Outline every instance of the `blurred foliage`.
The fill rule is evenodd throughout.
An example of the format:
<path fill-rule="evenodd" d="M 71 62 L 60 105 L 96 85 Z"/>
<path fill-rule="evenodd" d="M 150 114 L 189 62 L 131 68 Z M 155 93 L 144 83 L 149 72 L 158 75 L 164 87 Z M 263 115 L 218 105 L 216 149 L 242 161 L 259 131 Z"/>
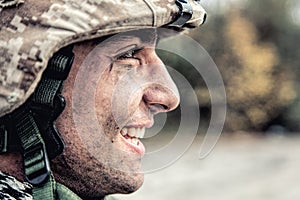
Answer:
<path fill-rule="evenodd" d="M 220 12 L 213 10 L 209 11 L 209 19 L 201 29 L 191 32 L 190 35 L 202 45 L 209 53 L 217 65 L 223 77 L 227 93 L 228 109 L 227 118 L 225 126 L 225 131 L 265 131 L 274 127 L 284 127 L 279 130 L 300 131 L 300 100 L 299 84 L 300 80 L 299 59 L 300 50 L 297 46 L 300 35 L 299 27 L 293 21 L 290 14 L 294 4 L 287 0 L 280 1 L 276 0 L 265 0 L 263 1 L 245 1 L 243 7 L 237 7 L 231 6 L 226 11 Z M 206 88 L 205 83 L 197 78 L 187 74 L 188 77 L 192 77 L 192 82 L 200 81 L 195 90 L 199 99 L 201 109 L 209 110 L 210 106 L 209 95 Z M 178 57 L 173 63 L 178 70 L 184 66 Z"/>

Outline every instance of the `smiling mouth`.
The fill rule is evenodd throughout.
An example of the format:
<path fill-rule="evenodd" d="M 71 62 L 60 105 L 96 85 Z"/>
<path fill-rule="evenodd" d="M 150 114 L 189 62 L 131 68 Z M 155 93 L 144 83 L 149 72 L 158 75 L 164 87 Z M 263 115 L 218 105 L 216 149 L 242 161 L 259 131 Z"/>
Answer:
<path fill-rule="evenodd" d="M 145 133 L 145 127 L 125 127 L 121 129 L 119 133 L 120 133 L 126 145 L 135 152 L 141 155 L 144 155 L 145 151 L 145 148 L 141 141 L 140 142 L 139 138 L 143 138 Z"/>

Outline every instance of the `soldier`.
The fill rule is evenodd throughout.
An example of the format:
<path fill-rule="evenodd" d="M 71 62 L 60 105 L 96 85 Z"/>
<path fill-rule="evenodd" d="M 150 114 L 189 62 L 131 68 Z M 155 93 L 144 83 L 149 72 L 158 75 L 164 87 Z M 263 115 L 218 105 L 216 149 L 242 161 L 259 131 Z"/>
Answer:
<path fill-rule="evenodd" d="M 153 115 L 160 112 L 167 112 L 176 108 L 180 100 L 176 87 L 154 49 L 159 36 L 157 26 L 180 30 L 197 27 L 204 22 L 206 14 L 197 1 L 175 0 L 177 1 L 149 0 L 120 1 L 92 0 L 81 1 L 69 0 L 36 1 L 32 0 L 5 0 L 0 2 L 0 131 L 0 199 L 110 199 L 107 195 L 117 193 L 130 193 L 137 190 L 143 182 L 143 174 L 140 170 L 140 160 L 145 151 L 143 144 L 137 139 L 143 136 L 145 129 L 153 126 Z"/>

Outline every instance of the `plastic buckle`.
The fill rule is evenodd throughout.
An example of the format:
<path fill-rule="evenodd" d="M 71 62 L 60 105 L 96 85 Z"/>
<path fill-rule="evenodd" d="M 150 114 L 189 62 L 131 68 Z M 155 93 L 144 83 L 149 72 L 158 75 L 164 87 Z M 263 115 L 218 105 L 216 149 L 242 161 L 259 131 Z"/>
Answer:
<path fill-rule="evenodd" d="M 49 179 L 50 175 L 50 167 L 48 157 L 45 149 L 45 145 L 41 143 L 39 143 L 25 150 L 24 151 L 24 164 L 26 179 L 30 184 L 35 185 L 39 185 L 45 182 Z"/>
<path fill-rule="evenodd" d="M 177 20 L 170 25 L 181 27 L 189 20 L 190 20 L 193 14 L 193 9 L 188 0 L 176 0 L 175 4 L 179 7 L 180 13 L 179 17 L 176 19 Z"/>
<path fill-rule="evenodd" d="M 56 115 L 53 116 L 53 121 L 57 119 L 60 114 L 62 113 L 66 106 L 66 101 L 63 95 L 58 93 L 58 94 L 55 95 L 54 100 L 55 103 L 53 104 L 55 105 L 54 107 L 57 111 L 56 110 Z"/>

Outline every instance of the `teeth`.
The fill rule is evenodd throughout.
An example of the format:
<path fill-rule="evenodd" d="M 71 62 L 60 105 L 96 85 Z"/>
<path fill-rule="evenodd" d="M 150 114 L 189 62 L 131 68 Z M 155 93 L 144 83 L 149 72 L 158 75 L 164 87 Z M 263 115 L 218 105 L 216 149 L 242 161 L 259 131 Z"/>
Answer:
<path fill-rule="evenodd" d="M 123 128 L 124 129 L 121 129 L 120 133 L 122 133 L 120 134 L 124 136 L 127 135 L 128 130 L 126 129 L 128 128 Z"/>
<path fill-rule="evenodd" d="M 141 128 L 122 128 L 120 132 L 122 136 L 128 135 L 133 138 L 143 138 L 145 134 L 145 127 Z"/>
<path fill-rule="evenodd" d="M 141 127 L 139 138 L 143 138 L 145 134 L 145 127 L 143 127 L 142 129 Z"/>
<path fill-rule="evenodd" d="M 137 138 L 131 138 L 131 143 L 136 144 L 134 145 L 138 145 L 138 141 L 139 142 Z"/>
<path fill-rule="evenodd" d="M 128 131 L 128 135 L 131 137 L 136 137 L 138 130 L 139 129 L 133 128 L 129 128 Z"/>

